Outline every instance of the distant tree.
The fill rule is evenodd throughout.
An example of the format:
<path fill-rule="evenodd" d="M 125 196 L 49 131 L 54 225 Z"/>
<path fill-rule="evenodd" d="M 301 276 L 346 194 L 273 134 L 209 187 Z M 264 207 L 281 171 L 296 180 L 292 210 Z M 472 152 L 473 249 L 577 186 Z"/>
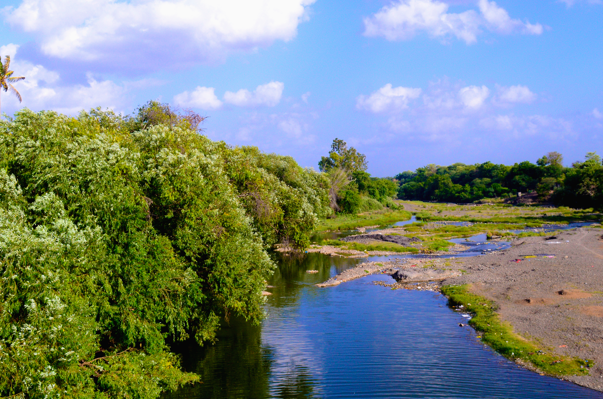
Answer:
<path fill-rule="evenodd" d="M 332 142 L 331 151 L 328 157 L 323 156 L 319 162 L 319 169 L 324 172 L 328 172 L 332 169 L 339 168 L 345 171 L 349 174 L 356 171 L 366 171 L 368 163 L 364 154 L 358 153 L 356 149 L 352 147 L 348 148 L 346 142 L 337 138 Z"/>
<path fill-rule="evenodd" d="M 175 127 L 176 126 L 201 132 L 200 125 L 206 118 L 190 110 L 181 110 L 168 104 L 159 102 L 152 100 L 138 108 L 136 113 L 128 119 L 131 125 L 131 130 L 138 130 L 147 128 L 152 126 L 163 125 Z"/>
<path fill-rule="evenodd" d="M 586 162 L 595 165 L 602 165 L 602 161 L 601 156 L 600 156 L 595 152 L 588 152 L 586 155 Z"/>
<path fill-rule="evenodd" d="M 5 92 L 9 91 L 13 92 L 20 102 L 22 102 L 22 98 L 20 94 L 14 87 L 11 83 L 14 83 L 21 80 L 25 80 L 25 77 L 18 77 L 12 76 L 14 72 L 9 70 L 11 61 L 10 56 L 7 55 L 3 64 L 0 56 L 0 89 Z"/>
<path fill-rule="evenodd" d="M 416 175 L 414 172 L 410 171 L 406 171 L 396 175 L 395 178 L 399 183 L 401 185 L 402 185 L 412 180 Z"/>

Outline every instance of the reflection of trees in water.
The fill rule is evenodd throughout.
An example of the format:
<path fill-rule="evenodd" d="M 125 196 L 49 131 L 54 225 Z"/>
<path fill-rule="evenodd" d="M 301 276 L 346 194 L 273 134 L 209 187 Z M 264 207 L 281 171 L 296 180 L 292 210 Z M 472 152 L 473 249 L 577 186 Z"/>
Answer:
<path fill-rule="evenodd" d="M 283 378 L 279 379 L 275 386 L 271 389 L 272 397 L 284 399 L 309 398 L 315 398 L 314 389 L 316 382 L 307 368 L 302 366 L 296 366 L 288 372 Z"/>
<path fill-rule="evenodd" d="M 301 290 L 305 287 L 323 282 L 327 280 L 331 277 L 331 267 L 335 267 L 337 274 L 363 261 L 360 259 L 352 259 L 340 257 L 332 257 L 315 253 L 303 254 L 287 254 L 275 253 L 273 256 L 278 266 L 268 284 L 274 287 L 269 289 L 273 295 L 268 298 L 269 305 L 279 308 L 290 305 L 298 301 Z M 306 270 L 316 270 L 319 272 L 315 274 L 307 273 Z"/>
<path fill-rule="evenodd" d="M 207 344 L 203 348 L 191 341 L 174 347 L 175 351 L 182 354 L 183 358 L 182 366 L 188 371 L 193 371 L 201 376 L 202 383 L 182 388 L 177 392 L 164 395 L 164 399 L 189 398 L 269 398 L 269 379 L 273 356 L 272 349 L 261 346 L 261 327 L 253 325 L 240 319 L 232 319 L 230 323 L 224 325 L 218 335 L 218 340 L 215 345 Z"/>
<path fill-rule="evenodd" d="M 207 344 L 201 347 L 192 340 L 174 345 L 173 350 L 182 355 L 182 366 L 188 371 L 195 372 L 201 376 L 202 384 L 184 387 L 177 392 L 164 395 L 163 399 L 198 398 L 310 398 L 314 397 L 314 380 L 308 368 L 300 365 L 295 365 L 281 375 L 274 368 L 274 351 L 269 347 L 262 346 L 261 333 L 261 326 L 256 326 L 238 318 L 232 318 L 229 323 L 225 323 L 218 334 L 218 340 L 215 345 Z M 277 253 L 273 255 L 279 266 L 268 284 L 275 287 L 268 290 L 274 295 L 267 297 L 269 307 L 281 308 L 298 303 L 302 288 L 327 280 L 331 275 L 331 267 L 335 267 L 337 273 L 357 264 L 360 260 L 326 256 L 318 254 L 301 254 L 289 256 Z M 306 270 L 318 270 L 318 274 L 307 274 Z"/>

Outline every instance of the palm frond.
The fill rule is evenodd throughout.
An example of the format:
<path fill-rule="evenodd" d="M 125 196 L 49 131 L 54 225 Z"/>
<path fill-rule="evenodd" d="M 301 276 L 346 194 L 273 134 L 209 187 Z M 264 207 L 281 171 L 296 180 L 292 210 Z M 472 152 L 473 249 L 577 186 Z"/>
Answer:
<path fill-rule="evenodd" d="M 11 91 L 16 95 L 20 102 L 22 102 L 22 98 L 20 94 L 13 86 L 9 84 L 10 88 Z"/>
<path fill-rule="evenodd" d="M 5 61 L 4 70 L 7 71 L 9 70 L 10 64 L 11 59 L 9 55 L 5 56 Z"/>
<path fill-rule="evenodd" d="M 25 77 L 9 77 L 7 80 L 10 82 L 15 82 L 20 81 L 25 79 Z"/>

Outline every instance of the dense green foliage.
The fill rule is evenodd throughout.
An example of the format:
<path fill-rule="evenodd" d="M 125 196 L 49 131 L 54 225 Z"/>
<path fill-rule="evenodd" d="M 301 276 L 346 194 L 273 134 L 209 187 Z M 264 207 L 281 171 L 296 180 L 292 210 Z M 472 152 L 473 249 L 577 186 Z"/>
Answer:
<path fill-rule="evenodd" d="M 365 171 L 367 167 L 366 156 L 357 152 L 353 147 L 348 148 L 346 141 L 335 139 L 332 144 L 332 148 L 328 157 L 323 157 L 319 163 L 320 170 L 327 173 L 331 184 L 329 192 L 330 204 L 335 211 L 346 214 L 354 214 L 381 209 L 385 206 L 396 208 L 392 200 L 397 191 L 397 184 L 390 179 L 373 178 Z"/>
<path fill-rule="evenodd" d="M 587 154 L 585 162 L 575 162 L 570 169 L 562 166 L 562 158 L 559 153 L 553 152 L 541 158 L 534 164 L 526 161 L 512 166 L 499 165 L 489 162 L 473 165 L 455 164 L 446 167 L 442 166 L 430 165 L 418 169 L 414 172 L 404 172 L 395 177 L 399 183 L 398 198 L 409 200 L 452 202 L 463 203 L 472 202 L 485 198 L 504 198 L 521 193 L 535 192 L 541 200 L 549 199 L 560 205 L 564 205 L 580 208 L 590 208 L 601 209 L 603 202 L 603 168 L 600 157 L 594 153 Z"/>
<path fill-rule="evenodd" d="M 200 343 L 213 339 L 221 321 L 232 315 L 255 321 L 261 319 L 264 283 L 274 266 L 265 249 L 282 240 L 298 247 L 305 247 L 318 220 L 329 215 L 328 179 L 324 175 L 300 168 L 291 158 L 262 153 L 251 147 L 235 148 L 208 140 L 197 131 L 202 119 L 191 113 L 179 114 L 159 103 L 148 103 L 131 118 L 97 110 L 72 118 L 51 112 L 20 111 L 14 119 L 0 123 L 0 396 L 31 398 L 85 397 L 104 398 L 112 397 L 155 398 L 162 392 L 197 380 L 197 376 L 180 371 L 179 359 L 169 350 L 169 343 L 193 337 Z"/>

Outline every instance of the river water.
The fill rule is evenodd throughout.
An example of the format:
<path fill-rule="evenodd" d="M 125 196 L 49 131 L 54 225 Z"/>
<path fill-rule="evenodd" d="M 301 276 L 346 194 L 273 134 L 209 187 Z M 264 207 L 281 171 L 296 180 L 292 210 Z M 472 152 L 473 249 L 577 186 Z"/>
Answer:
<path fill-rule="evenodd" d="M 183 367 L 202 376 L 203 383 L 169 394 L 165 398 L 527 398 L 603 398 L 603 394 L 549 377 L 542 376 L 520 368 L 483 345 L 471 328 L 458 326 L 467 321 L 461 315 L 449 309 L 443 296 L 432 292 L 394 290 L 373 284 L 378 280 L 394 282 L 388 275 L 370 276 L 330 288 L 318 288 L 313 285 L 363 261 L 315 254 L 307 254 L 300 258 L 279 256 L 279 267 L 270 282 L 272 295 L 267 297 L 265 308 L 266 317 L 261 326 L 253 326 L 241 320 L 232 320 L 220 331 L 218 343 L 201 348 L 193 344 L 186 344 L 177 349 L 183 356 Z M 318 274 L 308 274 L 305 270 L 319 270 Z"/>

